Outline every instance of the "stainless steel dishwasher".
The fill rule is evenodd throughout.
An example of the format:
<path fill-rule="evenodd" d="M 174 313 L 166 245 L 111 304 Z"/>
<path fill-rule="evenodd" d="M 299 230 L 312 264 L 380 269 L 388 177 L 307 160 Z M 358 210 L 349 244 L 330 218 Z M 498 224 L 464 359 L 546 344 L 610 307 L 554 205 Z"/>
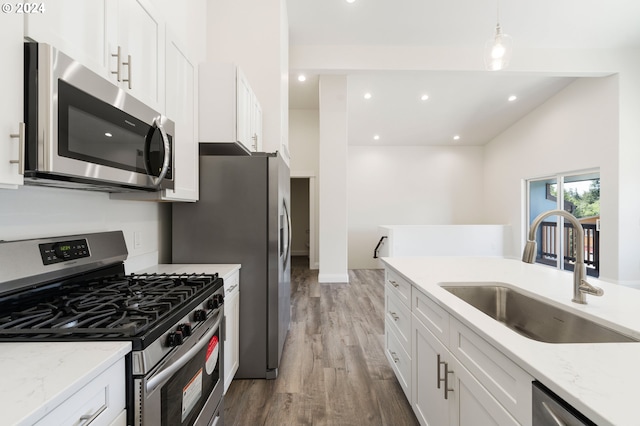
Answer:
<path fill-rule="evenodd" d="M 591 421 L 578 411 L 539 382 L 533 381 L 533 421 L 532 426 L 598 426 Z"/>

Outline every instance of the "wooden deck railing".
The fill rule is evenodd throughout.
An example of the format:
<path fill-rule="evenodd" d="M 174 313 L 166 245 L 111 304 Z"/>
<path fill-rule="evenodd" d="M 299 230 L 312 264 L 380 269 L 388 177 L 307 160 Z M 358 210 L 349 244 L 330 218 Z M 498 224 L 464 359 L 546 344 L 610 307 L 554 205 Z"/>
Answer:
<path fill-rule="evenodd" d="M 584 257 L 588 274 L 597 277 L 599 274 L 599 232 L 596 228 L 596 224 L 583 224 L 584 236 Z M 541 233 L 540 256 L 538 260 L 542 263 L 551 263 L 555 264 L 557 257 L 556 249 L 557 231 L 557 222 L 542 222 L 540 229 Z M 573 270 L 573 265 L 576 259 L 576 249 L 574 241 L 574 229 L 571 223 L 564 223 L 563 237 L 565 242 L 564 247 L 563 259 L 567 270 Z"/>

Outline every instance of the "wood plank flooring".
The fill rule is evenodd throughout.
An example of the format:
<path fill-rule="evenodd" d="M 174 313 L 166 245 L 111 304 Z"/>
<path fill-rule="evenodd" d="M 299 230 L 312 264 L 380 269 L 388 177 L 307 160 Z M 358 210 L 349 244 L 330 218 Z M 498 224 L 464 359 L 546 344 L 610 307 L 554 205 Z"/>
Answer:
<path fill-rule="evenodd" d="M 351 270 L 349 284 L 318 284 L 317 271 L 309 271 L 306 258 L 292 258 L 292 319 L 277 380 L 234 380 L 225 396 L 224 425 L 418 425 L 417 421 L 405 396 L 384 354 L 384 279 L 382 270 Z"/>

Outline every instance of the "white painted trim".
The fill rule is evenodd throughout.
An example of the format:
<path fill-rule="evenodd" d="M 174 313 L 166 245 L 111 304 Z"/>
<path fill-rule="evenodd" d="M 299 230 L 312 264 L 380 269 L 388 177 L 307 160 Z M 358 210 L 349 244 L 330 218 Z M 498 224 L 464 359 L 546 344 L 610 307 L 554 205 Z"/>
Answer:
<path fill-rule="evenodd" d="M 348 273 L 346 274 L 320 274 L 318 275 L 318 279 L 319 283 L 348 283 L 349 281 Z"/>
<path fill-rule="evenodd" d="M 317 174 L 313 171 L 297 171 L 292 170 L 290 173 L 290 177 L 293 178 L 315 178 Z"/>

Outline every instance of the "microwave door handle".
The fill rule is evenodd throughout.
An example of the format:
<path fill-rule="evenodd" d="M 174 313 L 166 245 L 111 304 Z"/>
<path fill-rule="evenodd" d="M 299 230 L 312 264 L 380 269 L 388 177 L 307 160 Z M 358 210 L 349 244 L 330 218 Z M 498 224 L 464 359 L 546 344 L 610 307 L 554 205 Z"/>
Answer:
<path fill-rule="evenodd" d="M 217 320 L 211 328 L 197 343 L 178 359 L 156 374 L 146 382 L 146 391 L 151 392 L 157 388 L 161 384 L 165 382 L 197 354 L 204 346 L 208 345 L 209 341 L 220 327 L 223 316 L 219 314 Z"/>
<path fill-rule="evenodd" d="M 164 156 L 162 168 L 160 173 L 158 177 L 154 177 L 150 170 L 148 172 L 153 185 L 159 187 L 166 175 L 168 171 L 170 163 L 171 153 L 171 148 L 167 134 L 161 122 L 161 117 L 156 117 L 153 124 L 158 130 L 162 138 L 164 150 Z M 150 140 L 146 145 L 145 155 L 149 156 L 150 144 Z"/>

